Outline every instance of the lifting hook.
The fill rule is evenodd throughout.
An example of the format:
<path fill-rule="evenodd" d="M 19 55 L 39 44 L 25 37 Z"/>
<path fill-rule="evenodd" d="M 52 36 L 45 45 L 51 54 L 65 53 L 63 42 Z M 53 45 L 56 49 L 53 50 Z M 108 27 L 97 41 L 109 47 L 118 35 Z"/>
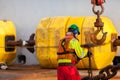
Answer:
<path fill-rule="evenodd" d="M 97 30 L 93 33 L 92 33 L 90 37 L 92 42 L 95 44 L 99 45 L 103 43 L 104 42 L 106 38 L 107 32 L 103 32 L 103 28 L 101 28 L 97 27 Z M 103 36 L 102 37 L 101 39 L 97 39 L 97 36 L 100 31 L 102 31 Z"/>
<path fill-rule="evenodd" d="M 101 19 L 100 16 L 102 13 L 104 9 L 103 7 L 102 10 L 102 11 L 97 10 L 97 12 L 93 11 L 97 16 L 96 23 L 95 21 L 94 26 L 98 29 L 93 33 L 91 35 L 91 41 L 95 44 L 100 45 L 104 42 L 106 38 L 107 32 L 103 32 L 103 28 L 104 24 Z M 101 39 L 97 39 L 97 35 L 98 35 L 101 30 L 103 35 Z"/>

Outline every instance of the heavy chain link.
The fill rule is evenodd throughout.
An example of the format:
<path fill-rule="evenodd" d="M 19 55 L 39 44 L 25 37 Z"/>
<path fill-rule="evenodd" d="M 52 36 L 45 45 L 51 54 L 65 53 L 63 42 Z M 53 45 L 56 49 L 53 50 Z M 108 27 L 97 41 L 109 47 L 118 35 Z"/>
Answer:
<path fill-rule="evenodd" d="M 104 68 L 100 70 L 98 75 L 94 76 L 91 78 L 89 78 L 89 76 L 84 77 L 82 80 L 108 80 L 116 75 L 118 71 L 120 68 L 120 64 L 119 64 L 115 66 L 113 65 L 109 65 Z"/>

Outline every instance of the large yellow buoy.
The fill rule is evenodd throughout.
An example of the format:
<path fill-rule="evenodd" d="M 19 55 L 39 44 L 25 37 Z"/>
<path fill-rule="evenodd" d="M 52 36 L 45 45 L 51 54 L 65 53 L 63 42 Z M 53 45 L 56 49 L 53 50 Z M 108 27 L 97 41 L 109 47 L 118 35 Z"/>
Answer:
<path fill-rule="evenodd" d="M 0 20 L 0 64 L 9 64 L 7 65 L 11 64 L 14 59 L 15 59 L 16 55 L 16 49 L 14 48 L 7 47 L 7 41 L 10 40 L 15 40 L 16 38 L 16 30 L 13 23 L 11 21 L 7 20 L 3 21 L 5 20 Z"/>
<path fill-rule="evenodd" d="M 90 38 L 90 34 L 94 32 L 97 29 L 94 27 L 94 23 L 96 19 L 96 17 L 94 16 L 63 16 L 60 16 L 56 17 L 51 17 L 42 19 L 39 24 L 36 31 L 36 54 L 41 67 L 46 68 L 56 68 L 57 66 L 57 48 L 59 40 L 64 37 L 66 32 L 67 32 L 67 28 L 72 24 L 75 24 L 79 26 L 81 34 L 80 33 L 79 40 L 80 44 L 85 44 L 91 42 L 92 42 Z M 104 24 L 103 28 L 104 32 L 108 32 L 106 38 L 106 39 L 102 45 L 100 46 L 93 47 L 90 49 L 93 54 L 91 58 L 92 62 L 92 68 L 95 69 L 100 69 L 110 64 L 111 64 L 113 59 L 116 54 L 116 50 L 112 50 L 112 41 L 116 39 L 117 37 L 117 33 L 110 19 L 106 17 L 101 17 L 101 18 L 104 23 Z M 89 66 L 89 59 L 87 58 L 85 58 L 81 60 L 77 65 L 78 68 L 88 68 Z M 102 37 L 102 33 L 100 33 L 97 35 L 98 39 Z"/>

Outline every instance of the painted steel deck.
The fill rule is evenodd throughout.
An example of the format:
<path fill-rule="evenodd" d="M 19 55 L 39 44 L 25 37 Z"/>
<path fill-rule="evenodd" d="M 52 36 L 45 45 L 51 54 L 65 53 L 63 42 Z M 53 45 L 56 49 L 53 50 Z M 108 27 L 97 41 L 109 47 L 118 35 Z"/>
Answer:
<path fill-rule="evenodd" d="M 12 65 L 6 70 L 0 70 L 0 80 L 57 80 L 57 76 L 56 69 L 41 69 L 39 65 Z M 79 72 L 82 78 L 83 77 L 88 75 L 88 71 L 86 70 L 79 70 Z M 120 71 L 118 71 L 117 75 L 113 78 L 109 80 L 120 80 L 120 76 L 118 75 L 120 75 Z M 93 70 L 93 75 L 97 75 L 99 71 L 100 70 Z"/>

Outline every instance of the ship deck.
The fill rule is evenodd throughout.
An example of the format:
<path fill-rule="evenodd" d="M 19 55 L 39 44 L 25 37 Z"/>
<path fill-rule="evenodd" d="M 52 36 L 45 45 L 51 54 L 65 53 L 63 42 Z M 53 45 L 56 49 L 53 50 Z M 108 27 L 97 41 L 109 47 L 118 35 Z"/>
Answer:
<path fill-rule="evenodd" d="M 0 70 L 0 80 L 57 80 L 57 76 L 56 69 L 43 69 L 38 65 L 12 65 L 6 70 Z M 82 78 L 83 77 L 88 75 L 88 71 L 86 70 L 79 70 L 79 72 Z M 120 71 L 118 71 L 117 75 L 110 79 L 111 80 L 120 80 L 120 76 L 118 75 L 120 75 Z M 93 75 L 97 75 L 99 72 L 99 70 L 93 70 Z"/>

